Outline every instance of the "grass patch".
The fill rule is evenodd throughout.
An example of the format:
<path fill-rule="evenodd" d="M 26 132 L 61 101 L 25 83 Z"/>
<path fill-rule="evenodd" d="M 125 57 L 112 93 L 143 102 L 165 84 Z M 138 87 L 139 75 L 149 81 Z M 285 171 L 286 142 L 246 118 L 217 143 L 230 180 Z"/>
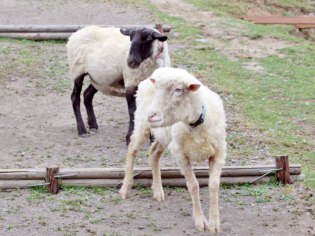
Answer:
<path fill-rule="evenodd" d="M 140 184 L 136 184 L 138 185 L 135 185 L 135 188 L 138 194 L 147 196 L 151 196 L 152 192 L 151 188 L 149 187 L 145 187 L 140 185 Z"/>
<path fill-rule="evenodd" d="M 107 187 L 89 187 L 77 186 L 65 185 L 61 185 L 62 190 L 64 191 L 66 195 L 81 195 L 86 193 L 90 193 L 99 195 L 103 196 L 104 195 L 110 195 L 117 194 L 118 192 L 117 188 Z"/>
<path fill-rule="evenodd" d="M 292 186 L 282 186 L 279 184 L 275 182 L 271 182 L 267 184 L 253 185 L 248 184 L 238 185 L 233 185 L 233 189 L 234 193 L 231 195 L 236 198 L 239 197 L 249 197 L 253 198 L 256 203 L 264 203 L 278 201 L 292 201 L 296 200 L 292 190 Z M 231 185 L 225 185 L 221 187 L 224 189 L 230 189 Z M 274 194 L 276 190 L 277 194 Z"/>
<path fill-rule="evenodd" d="M 206 0 L 187 0 L 185 1 L 191 3 L 195 6 L 199 8 L 208 10 L 218 15 L 225 16 L 232 16 L 237 17 L 245 15 L 252 10 L 267 12 L 279 15 L 279 14 L 287 16 L 292 15 L 297 15 L 301 14 L 301 11 L 310 11 L 311 9 L 309 5 L 309 1 L 307 0 L 295 1 L 297 0 L 275 0 L 265 4 L 261 4 L 254 1 L 246 0 L 248 1 L 244 1 L 236 0 L 238 1 Z"/>
<path fill-rule="evenodd" d="M 70 82 L 67 78 L 66 73 L 68 71 L 66 61 L 64 57 L 58 58 L 54 57 L 50 50 L 55 50 L 54 47 L 58 48 L 61 43 L 65 44 L 65 42 L 55 41 L 44 41 L 38 42 L 27 40 L 20 40 L 5 38 L 0 38 L 0 59 L 3 63 L 0 64 L 0 71 L 1 75 L 0 81 L 6 81 L 10 79 L 21 79 L 28 78 L 32 79 L 31 82 L 35 82 L 37 88 L 41 88 L 37 91 L 39 96 L 45 94 L 45 90 L 50 89 L 57 93 L 63 93 L 69 88 Z"/>
<path fill-rule="evenodd" d="M 196 7 L 202 10 L 208 10 L 217 15 L 222 16 L 220 24 L 232 26 L 239 28 L 240 34 L 254 40 L 265 37 L 269 37 L 295 42 L 299 42 L 304 40 L 298 37 L 293 36 L 292 33 L 296 27 L 289 25 L 268 25 L 254 24 L 244 20 L 241 20 L 240 17 L 245 15 L 251 9 L 256 9 L 260 7 L 255 2 L 245 1 L 238 1 L 230 2 L 215 0 L 185 0 L 190 3 Z M 291 11 L 295 11 L 299 8 L 307 10 L 308 5 L 306 1 L 287 3 L 279 1 L 275 4 L 279 8 L 275 8 L 272 4 L 263 5 L 263 9 L 271 13 L 281 14 L 286 15 L 295 14 Z M 275 12 L 275 9 L 279 9 L 279 12 Z"/>
<path fill-rule="evenodd" d="M 50 197 L 50 195 L 47 191 L 47 187 L 45 186 L 35 186 L 37 187 L 32 187 L 31 191 L 30 189 L 30 194 L 27 195 L 26 198 L 29 201 L 33 203 L 38 203 L 43 201 L 49 197 Z"/>

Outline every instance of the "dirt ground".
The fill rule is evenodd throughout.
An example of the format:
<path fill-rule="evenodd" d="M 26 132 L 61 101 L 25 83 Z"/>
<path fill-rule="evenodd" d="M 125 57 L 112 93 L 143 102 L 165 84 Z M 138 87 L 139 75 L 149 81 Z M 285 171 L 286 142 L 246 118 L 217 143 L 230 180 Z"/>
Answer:
<path fill-rule="evenodd" d="M 124 99 L 97 94 L 95 98 L 95 111 L 100 128 L 98 133 L 87 138 L 78 138 L 75 126 L 75 121 L 70 101 L 71 85 L 67 78 L 66 52 L 64 43 L 38 43 L 3 39 L 0 43 L 0 158 L 1 168 L 14 168 L 45 167 L 51 163 L 66 167 L 123 167 L 126 152 L 125 137 L 128 120 L 126 103 Z M 188 190 L 180 188 L 166 188 L 166 202 L 160 203 L 153 200 L 150 188 L 136 188 L 129 199 L 122 201 L 116 189 L 88 189 L 75 188 L 67 189 L 56 196 L 51 196 L 43 192 L 28 190 L 0 191 L 0 235 L 183 235 L 208 235 L 194 230 L 191 212 L 192 206 Z M 312 192 L 299 183 L 293 186 L 282 188 L 266 185 L 250 187 L 223 187 L 220 193 L 220 206 L 223 235 L 315 235 L 314 208 L 311 204 Z M 157 22 L 147 10 L 104 0 L 37 1 L 33 0 L 0 0 L 0 20 L 1 24 L 140 24 Z M 231 30 L 234 38 L 229 50 L 220 44 L 220 40 L 229 29 L 216 28 L 216 18 L 210 14 L 202 13 L 181 1 L 151 1 L 160 8 L 166 9 L 168 14 L 178 14 L 200 23 L 211 18 L 214 24 L 212 29 L 214 44 L 233 59 L 233 50 L 245 50 L 242 45 L 255 46 L 250 44 L 240 44 L 236 40 L 239 36 Z M 266 146 L 255 142 L 258 156 L 245 160 L 245 164 L 268 163 L 270 155 Z M 208 189 L 204 187 L 201 191 L 202 204 L 206 215 L 208 214 Z M 138 156 L 137 166 L 148 166 L 145 148 Z M 161 166 L 173 166 L 177 163 L 165 153 Z M 278 48 L 285 47 L 287 43 L 273 42 L 269 54 Z M 244 161 L 230 156 L 227 160 L 228 164 L 244 164 Z M 267 52 L 263 48 L 247 49 L 247 53 L 254 52 L 252 56 L 262 56 L 256 52 Z M 228 111 L 231 121 L 237 123 L 240 118 L 234 111 Z M 229 130 L 237 135 L 243 135 L 237 130 Z M 182 13 L 191 11 L 194 17 Z M 167 2 L 168 8 L 162 7 Z M 265 45 L 262 41 L 261 48 Z"/>

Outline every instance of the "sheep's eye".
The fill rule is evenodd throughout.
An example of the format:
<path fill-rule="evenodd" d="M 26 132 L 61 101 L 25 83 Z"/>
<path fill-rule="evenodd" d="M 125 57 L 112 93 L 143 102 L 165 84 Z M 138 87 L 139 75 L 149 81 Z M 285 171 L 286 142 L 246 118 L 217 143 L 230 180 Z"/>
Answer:
<path fill-rule="evenodd" d="M 146 37 L 146 41 L 152 41 L 152 37 L 151 36 L 147 36 L 149 37 Z"/>
<path fill-rule="evenodd" d="M 182 89 L 178 88 L 176 88 L 175 91 L 177 93 L 181 93 L 182 91 Z"/>

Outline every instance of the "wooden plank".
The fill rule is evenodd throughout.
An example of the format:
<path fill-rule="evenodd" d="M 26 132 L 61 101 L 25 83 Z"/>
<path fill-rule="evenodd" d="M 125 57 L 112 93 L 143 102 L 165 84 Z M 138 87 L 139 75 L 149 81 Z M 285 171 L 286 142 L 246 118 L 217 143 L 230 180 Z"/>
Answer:
<path fill-rule="evenodd" d="M 76 171 L 80 172 L 80 171 L 84 172 L 85 171 L 100 171 L 113 172 L 117 171 L 118 172 L 123 171 L 126 169 L 124 168 L 94 168 L 72 168 L 60 167 L 60 171 L 67 172 Z M 225 166 L 224 165 L 223 170 L 228 170 L 235 169 L 239 170 L 240 169 L 253 169 L 257 168 L 261 169 L 276 168 L 276 166 L 274 165 L 243 165 L 241 166 Z M 0 169 L 0 173 L 27 172 L 44 172 L 47 170 L 44 168 L 25 168 L 23 169 Z M 160 169 L 165 170 L 179 170 L 178 167 L 163 167 Z M 137 171 L 146 170 L 150 170 L 150 167 L 136 167 L 135 170 Z M 196 170 L 202 170 L 207 169 L 207 167 L 201 166 L 194 166 L 193 169 Z M 301 168 L 301 164 L 290 164 L 290 167 L 295 168 Z"/>
<path fill-rule="evenodd" d="M 30 185 L 42 184 L 46 182 L 45 181 L 35 180 L 18 180 L 20 181 L 12 180 L 0 180 L 0 189 L 11 189 L 22 188 L 26 188 Z"/>
<path fill-rule="evenodd" d="M 71 33 L 0 33 L 0 37 L 6 37 L 16 39 L 20 39 L 37 40 L 66 40 L 73 34 Z"/>
<path fill-rule="evenodd" d="M 68 179 L 62 181 L 62 184 L 68 185 L 83 186 L 88 186 L 109 187 L 120 187 L 122 181 L 117 179 Z M 255 177 L 221 177 L 221 183 L 228 184 L 240 184 L 249 183 L 255 179 Z M 184 178 L 168 178 L 166 179 L 162 179 L 162 185 L 172 187 L 186 187 L 186 182 Z M 150 187 L 152 183 L 152 179 L 134 179 L 134 186 L 139 185 L 147 187 Z M 208 186 L 209 180 L 208 178 L 197 178 L 199 183 L 200 187 Z M 258 181 L 258 183 L 261 183 L 270 181 L 270 177 L 265 177 Z"/>
<path fill-rule="evenodd" d="M 301 16 L 295 17 L 277 16 L 245 16 L 241 18 L 250 21 L 251 21 L 257 24 L 281 24 L 300 25 L 307 24 L 307 25 L 311 24 L 315 24 L 315 16 Z"/>
<path fill-rule="evenodd" d="M 0 32 L 5 33 L 34 33 L 36 32 L 41 33 L 68 33 L 73 32 L 90 25 L 0 25 Z M 151 27 L 155 28 L 157 26 L 153 25 L 100 25 L 98 26 L 105 27 L 109 27 L 128 28 L 147 27 Z M 163 25 L 163 32 L 170 32 L 171 30 L 171 26 L 167 25 Z"/>
<path fill-rule="evenodd" d="M 64 175 L 75 174 L 75 176 L 68 177 L 62 178 L 64 179 L 122 179 L 124 175 L 125 168 L 60 168 L 59 174 Z M 266 165 L 262 166 L 231 166 L 223 167 L 222 173 L 221 177 L 249 176 L 260 176 L 269 171 L 276 168 L 274 165 Z M 0 169 L 0 180 L 24 179 L 44 179 L 47 171 L 43 168 L 41 169 Z M 179 168 L 171 167 L 162 167 L 161 172 L 162 178 L 173 178 L 182 177 Z M 147 178 L 151 180 L 152 176 L 151 169 L 148 167 L 144 167 L 142 168 L 134 168 L 135 179 Z M 194 167 L 194 171 L 197 177 L 208 177 L 209 171 L 207 167 Z M 301 172 L 301 165 L 291 164 L 290 167 L 290 175 L 299 175 Z"/>
<path fill-rule="evenodd" d="M 117 179 L 68 179 L 61 182 L 66 185 L 85 186 L 111 187 L 120 187 L 122 181 Z M 241 184 L 250 183 L 257 178 L 254 176 L 248 176 L 244 177 L 221 177 L 220 180 L 221 184 Z M 162 180 L 162 185 L 172 187 L 186 187 L 186 182 L 184 178 L 166 178 Z M 139 185 L 143 186 L 150 187 L 152 183 L 152 179 L 134 179 L 134 186 Z M 208 186 L 209 178 L 198 177 L 198 180 L 200 187 Z M 254 183 L 265 183 L 271 180 L 271 176 L 267 176 Z M 291 176 L 296 180 L 303 180 L 305 176 L 296 175 L 298 176 Z"/>
<path fill-rule="evenodd" d="M 301 29 L 306 29 L 315 28 L 315 24 L 296 24 L 295 27 Z"/>
<path fill-rule="evenodd" d="M 120 179 L 66 179 L 62 180 L 62 184 L 67 185 L 93 187 L 120 187 L 122 180 Z M 12 180 L 0 180 L 0 189 L 6 189 L 27 188 L 31 185 L 36 185 L 46 183 L 44 181 L 36 180 L 18 180 L 20 181 Z M 242 184 L 249 183 L 255 179 L 255 176 L 248 176 L 246 177 L 221 177 L 221 184 Z M 163 186 L 178 187 L 186 187 L 186 183 L 184 178 L 169 178 L 167 179 L 162 179 Z M 150 179 L 134 179 L 134 186 L 138 184 L 138 185 L 150 187 L 152 180 Z M 208 186 L 209 179 L 200 177 L 201 178 L 197 178 L 199 183 L 200 187 Z M 265 183 L 270 181 L 272 177 L 266 176 L 254 183 Z M 304 175 L 294 175 L 290 177 L 292 177 L 295 181 L 299 181 L 304 179 Z"/>

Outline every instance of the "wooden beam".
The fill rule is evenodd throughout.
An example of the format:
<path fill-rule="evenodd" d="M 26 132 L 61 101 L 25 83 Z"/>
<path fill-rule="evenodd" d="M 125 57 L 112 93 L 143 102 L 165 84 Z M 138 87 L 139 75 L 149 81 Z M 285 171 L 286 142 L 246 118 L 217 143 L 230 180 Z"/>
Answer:
<path fill-rule="evenodd" d="M 243 16 L 242 19 L 243 19 L 254 22 L 254 23 L 259 24 L 285 24 L 296 25 L 311 24 L 315 24 L 315 16 L 300 16 L 296 17 L 276 16 Z"/>
<path fill-rule="evenodd" d="M 61 181 L 63 185 L 79 186 L 92 187 L 120 187 L 121 183 L 122 183 L 122 179 L 65 179 Z M 0 180 L 0 189 L 6 189 L 27 188 L 32 185 L 44 185 L 46 181 L 34 180 Z M 243 184 L 252 182 L 256 177 L 254 176 L 246 176 L 244 177 L 221 177 L 221 184 Z M 186 187 L 186 183 L 184 178 L 163 178 L 162 181 L 163 186 L 178 187 Z M 134 179 L 134 185 L 148 186 L 147 187 L 151 186 L 152 180 L 150 179 Z M 209 179 L 204 177 L 197 177 L 200 187 L 208 186 Z M 266 176 L 254 183 L 265 183 L 270 181 L 272 177 Z M 304 175 L 295 175 L 291 177 L 296 181 L 304 179 Z"/>
<path fill-rule="evenodd" d="M 41 33 L 68 33 L 73 32 L 90 25 L 0 25 L 0 32 L 3 33 L 36 33 L 34 32 Z M 149 27 L 157 27 L 154 25 L 100 25 L 98 26 L 105 27 L 109 27 L 128 28 Z M 163 25 L 163 31 L 166 32 L 170 32 L 171 30 L 171 26 L 167 25 Z"/>
<path fill-rule="evenodd" d="M 315 28 L 315 23 L 313 24 L 296 24 L 295 27 L 301 29 L 306 29 Z"/>
<path fill-rule="evenodd" d="M 24 188 L 28 188 L 29 185 L 34 185 L 46 183 L 45 182 L 44 180 L 10 180 L 0 180 L 0 189 L 11 189 Z"/>
<path fill-rule="evenodd" d="M 59 173 L 60 175 L 64 175 L 75 174 L 75 176 L 69 178 L 65 177 L 64 179 L 110 179 L 123 179 L 125 168 L 60 168 Z M 277 167 L 274 165 L 264 165 L 260 166 L 227 166 L 223 168 L 221 176 L 224 177 L 249 176 L 260 176 L 269 171 Z M 0 180 L 15 180 L 38 179 L 36 180 L 44 179 L 47 171 L 43 168 L 39 169 L 0 169 Z M 162 178 L 175 178 L 182 177 L 179 168 L 173 167 L 162 167 L 161 172 Z M 152 178 L 151 168 L 146 167 L 141 168 L 135 168 L 134 173 L 137 174 L 134 179 L 145 178 Z M 207 167 L 194 167 L 194 172 L 197 177 L 209 177 L 209 171 Z M 301 172 L 301 165 L 295 164 L 291 164 L 289 169 L 291 175 L 299 175 Z"/>
<path fill-rule="evenodd" d="M 0 33 L 0 37 L 6 37 L 15 39 L 19 39 L 38 40 L 67 40 L 72 34 L 72 32 L 67 32 L 63 33 Z"/>

